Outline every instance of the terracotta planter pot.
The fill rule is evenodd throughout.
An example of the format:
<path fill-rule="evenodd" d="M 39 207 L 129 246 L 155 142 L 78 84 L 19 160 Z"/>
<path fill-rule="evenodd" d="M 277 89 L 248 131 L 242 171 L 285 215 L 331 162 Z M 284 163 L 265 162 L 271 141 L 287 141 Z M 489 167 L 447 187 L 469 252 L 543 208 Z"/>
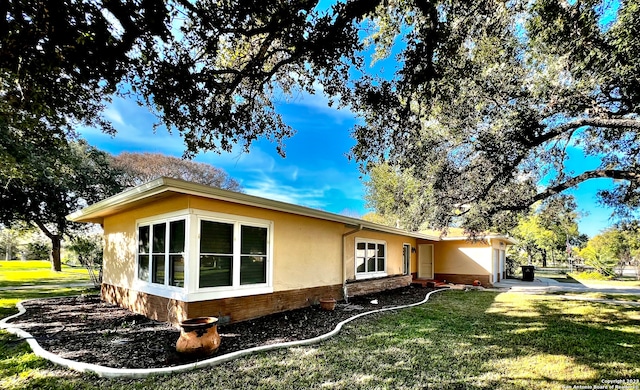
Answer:
<path fill-rule="evenodd" d="M 189 354 L 200 356 L 207 356 L 216 352 L 220 345 L 221 339 L 217 331 L 217 325 L 218 319 L 215 317 L 198 317 L 185 320 L 180 323 L 181 330 L 181 334 L 176 344 L 176 351 L 180 353 Z"/>
<path fill-rule="evenodd" d="M 336 301 L 334 298 L 323 298 L 319 300 L 321 308 L 321 309 L 329 311 L 333 311 L 335 309 Z"/>

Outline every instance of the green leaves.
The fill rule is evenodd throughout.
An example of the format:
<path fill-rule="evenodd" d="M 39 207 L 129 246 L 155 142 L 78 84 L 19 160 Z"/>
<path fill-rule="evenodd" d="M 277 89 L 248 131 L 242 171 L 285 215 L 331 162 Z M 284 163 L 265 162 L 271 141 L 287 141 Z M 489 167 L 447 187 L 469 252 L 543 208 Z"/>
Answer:
<path fill-rule="evenodd" d="M 379 164 L 389 163 L 401 172 L 407 172 L 433 189 L 435 211 L 422 219 L 438 226 L 460 223 L 472 231 L 512 225 L 516 219 L 509 214 L 525 212 L 534 202 L 550 198 L 587 180 L 604 177 L 617 179 L 614 190 L 601 192 L 602 199 L 622 216 L 639 204 L 640 194 L 637 183 L 638 137 L 637 74 L 623 73 L 637 65 L 640 52 L 630 50 L 639 40 L 621 31 L 636 31 L 637 1 L 626 2 L 611 11 L 612 4 L 595 1 L 571 3 L 541 0 L 534 2 L 513 2 L 506 4 L 490 1 L 475 1 L 472 11 L 459 8 L 457 2 L 437 2 L 438 22 L 434 30 L 424 37 L 425 29 L 399 29 L 408 39 L 407 49 L 403 52 L 404 66 L 390 83 L 361 82 L 357 87 L 353 105 L 364 114 L 366 124 L 355 128 L 354 135 L 358 142 L 352 151 L 366 171 Z M 601 159 L 601 167 L 584 173 L 568 164 L 568 149 Z M 413 17 L 426 27 L 431 17 L 416 6 Z M 603 23 L 604 14 L 617 15 L 608 27 Z M 427 66 L 434 71 L 427 77 L 418 76 Z M 420 51 L 419 46 L 431 44 L 433 51 Z"/>

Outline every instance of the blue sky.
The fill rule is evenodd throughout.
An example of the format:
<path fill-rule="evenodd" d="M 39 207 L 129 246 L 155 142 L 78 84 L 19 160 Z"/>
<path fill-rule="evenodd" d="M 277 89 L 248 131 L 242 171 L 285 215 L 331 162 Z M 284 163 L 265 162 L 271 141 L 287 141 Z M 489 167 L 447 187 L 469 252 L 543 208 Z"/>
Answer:
<path fill-rule="evenodd" d="M 363 201 L 364 190 L 357 164 L 347 159 L 346 155 L 355 142 L 350 136 L 350 130 L 356 121 L 351 111 L 329 108 L 321 95 L 306 96 L 293 102 L 280 105 L 279 110 L 287 123 L 296 129 L 297 133 L 286 141 L 286 159 L 276 153 L 276 145 L 266 140 L 259 140 L 252 145 L 249 153 L 233 152 L 229 154 L 201 153 L 194 159 L 223 169 L 242 184 L 246 193 L 333 212 L 361 216 L 367 212 Z M 156 152 L 181 157 L 185 147 L 181 138 L 178 134 L 170 134 L 163 128 L 159 128 L 154 135 L 152 128 L 155 117 L 134 102 L 115 98 L 113 103 L 107 108 L 106 115 L 118 131 L 115 138 L 94 129 L 80 129 L 81 134 L 90 144 L 113 154 L 124 152 Z"/>
<path fill-rule="evenodd" d="M 233 152 L 229 154 L 201 153 L 194 159 L 223 169 L 242 184 L 246 193 L 267 198 L 353 216 L 361 216 L 371 210 L 365 208 L 363 182 L 356 163 L 347 159 L 346 155 L 355 142 L 350 136 L 350 131 L 356 120 L 351 112 L 328 107 L 322 95 L 305 95 L 292 102 L 279 105 L 279 111 L 284 115 L 284 120 L 297 130 L 296 134 L 286 142 L 286 159 L 277 154 L 275 145 L 265 140 L 255 142 L 248 153 Z M 131 101 L 118 98 L 107 108 L 106 114 L 119 132 L 114 138 L 94 129 L 81 129 L 81 134 L 90 144 L 113 154 L 124 152 L 156 152 L 180 157 L 184 150 L 184 143 L 178 134 L 170 134 L 163 128 L 159 128 L 154 135 L 152 128 L 156 118 L 144 108 Z M 581 215 L 580 232 L 593 236 L 609 225 L 611 210 L 598 205 L 595 200 L 595 194 L 605 182 L 592 179 L 571 192 L 576 197 Z M 580 171 L 597 167 L 597 159 L 585 160 L 577 150 L 572 150 L 570 158 L 571 163 Z"/>

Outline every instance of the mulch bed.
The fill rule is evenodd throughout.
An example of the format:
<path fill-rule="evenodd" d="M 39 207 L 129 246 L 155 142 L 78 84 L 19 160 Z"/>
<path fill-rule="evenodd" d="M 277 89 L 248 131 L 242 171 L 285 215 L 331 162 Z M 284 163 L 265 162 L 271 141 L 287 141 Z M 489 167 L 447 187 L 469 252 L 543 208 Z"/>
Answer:
<path fill-rule="evenodd" d="M 23 304 L 27 312 L 11 322 L 33 335 L 44 349 L 68 359 L 115 368 L 153 368 L 182 365 L 202 359 L 181 355 L 175 351 L 175 344 L 180 334 L 180 330 L 167 323 L 155 321 L 108 303 L 100 301 L 97 295 L 33 300 Z M 324 311 L 316 306 L 270 315 L 258 319 L 218 326 L 218 331 L 223 339 L 218 351 L 208 358 L 258 346 L 312 338 L 331 331 L 340 322 L 359 313 L 382 308 L 404 305 L 421 301 L 431 289 L 416 287 L 408 287 L 349 299 L 349 304 L 339 302 L 334 311 Z"/>

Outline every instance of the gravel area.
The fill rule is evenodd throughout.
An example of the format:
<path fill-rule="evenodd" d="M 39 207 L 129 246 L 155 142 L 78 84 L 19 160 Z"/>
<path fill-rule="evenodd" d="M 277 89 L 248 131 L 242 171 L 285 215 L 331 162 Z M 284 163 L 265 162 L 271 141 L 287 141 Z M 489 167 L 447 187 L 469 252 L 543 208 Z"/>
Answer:
<path fill-rule="evenodd" d="M 152 368 L 181 365 L 199 360 L 176 352 L 174 347 L 181 331 L 167 323 L 154 321 L 114 305 L 103 302 L 95 295 L 34 300 L 24 303 L 26 313 L 12 321 L 14 325 L 25 330 L 34 336 L 43 348 L 68 359 L 117 368 Z M 238 323 L 217 326 L 222 339 L 221 347 L 212 357 L 252 347 L 311 338 L 328 332 L 345 319 L 366 311 L 420 302 L 431 289 L 416 287 L 407 287 L 350 299 L 348 304 L 339 301 L 334 311 L 323 311 L 317 306 L 280 313 Z"/>

